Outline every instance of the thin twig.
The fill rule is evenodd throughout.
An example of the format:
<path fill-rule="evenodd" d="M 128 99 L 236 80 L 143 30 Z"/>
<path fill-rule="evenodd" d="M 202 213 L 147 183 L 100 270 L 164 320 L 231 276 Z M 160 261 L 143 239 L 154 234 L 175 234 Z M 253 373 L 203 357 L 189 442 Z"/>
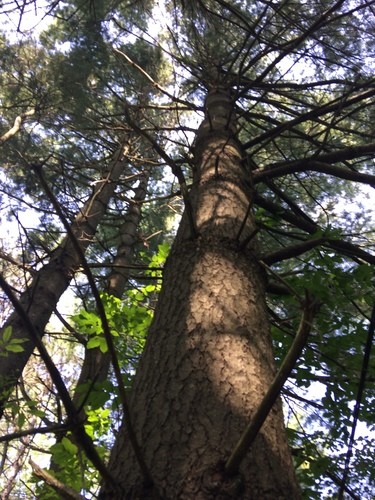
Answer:
<path fill-rule="evenodd" d="M 0 285 L 11 302 L 15 310 L 24 324 L 46 367 L 59 394 L 63 403 L 68 417 L 68 421 L 77 440 L 81 445 L 87 456 L 102 476 L 105 481 L 114 484 L 114 480 L 99 455 L 90 437 L 86 432 L 83 423 L 80 419 L 77 411 L 59 371 L 54 363 L 42 341 L 41 332 L 37 331 L 25 310 L 2 275 L 0 273 Z"/>
<path fill-rule="evenodd" d="M 371 351 L 373 343 L 375 330 L 375 304 L 374 304 L 367 336 L 359 383 L 356 400 L 353 412 L 353 419 L 352 428 L 345 460 L 344 472 L 342 478 L 338 495 L 338 500 L 342 500 L 345 490 L 347 480 L 349 473 L 350 461 L 352 456 L 355 436 L 360 410 L 362 398 L 366 381 Z"/>

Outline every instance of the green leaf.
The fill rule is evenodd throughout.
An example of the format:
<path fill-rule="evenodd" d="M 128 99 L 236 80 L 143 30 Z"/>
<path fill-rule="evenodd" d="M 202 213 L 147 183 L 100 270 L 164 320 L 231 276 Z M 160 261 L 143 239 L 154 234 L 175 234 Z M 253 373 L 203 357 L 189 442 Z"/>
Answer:
<path fill-rule="evenodd" d="M 12 327 L 11 325 L 7 325 L 9 326 L 5 327 L 3 332 L 2 337 L 4 343 L 8 343 L 11 337 L 12 333 Z"/>
<path fill-rule="evenodd" d="M 11 352 L 17 353 L 18 352 L 23 352 L 24 350 L 25 349 L 21 346 L 14 343 L 11 343 L 7 345 L 6 344 L 5 349 L 6 351 Z"/>
<path fill-rule="evenodd" d="M 106 353 L 108 350 L 108 345 L 106 339 L 103 337 L 98 338 L 100 339 L 99 348 L 102 353 Z"/>
<path fill-rule="evenodd" d="M 93 337 L 88 341 L 86 345 L 87 349 L 93 349 L 99 347 L 101 343 L 100 337 L 98 336 L 94 336 L 96 337 Z"/>
<path fill-rule="evenodd" d="M 63 437 L 61 442 L 65 450 L 72 455 L 78 454 L 77 453 L 78 451 L 78 447 L 70 441 L 67 437 Z"/>

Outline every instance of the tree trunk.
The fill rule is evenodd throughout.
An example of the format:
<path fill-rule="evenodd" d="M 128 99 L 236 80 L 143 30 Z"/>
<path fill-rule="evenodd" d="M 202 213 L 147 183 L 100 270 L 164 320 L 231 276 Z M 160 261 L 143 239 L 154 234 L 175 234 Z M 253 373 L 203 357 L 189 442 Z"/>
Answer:
<path fill-rule="evenodd" d="M 254 223 L 250 208 L 251 194 L 249 174 L 243 167 L 241 147 L 235 137 L 235 119 L 230 95 L 222 88 L 209 91 L 206 103 L 206 118 L 198 131 L 195 149 L 195 180 L 190 194 L 194 224 L 185 212 L 164 271 L 163 287 L 145 350 L 135 380 L 131 396 L 131 420 L 155 486 L 148 490 L 144 484 L 124 426 L 120 430 L 110 460 L 109 469 L 118 482 L 121 493 L 116 493 L 116 498 L 144 499 L 148 498 L 210 500 L 237 498 L 260 500 L 297 499 L 299 494 L 286 438 L 280 401 L 275 405 L 243 462 L 237 477 L 226 477 L 223 466 L 276 374 L 266 309 L 263 277 L 257 263 L 253 234 Z M 103 486 L 100 499 L 115 498 L 108 486 Z"/>
<path fill-rule="evenodd" d="M 140 203 L 145 200 L 149 176 L 149 172 L 145 171 L 139 175 L 139 185 L 135 190 L 135 194 L 133 199 L 125 216 L 125 220 L 119 229 L 119 235 L 120 241 L 116 255 L 113 261 L 113 267 L 108 277 L 107 281 L 106 292 L 118 298 L 122 297 L 129 278 L 129 267 L 134 259 L 134 250 L 138 237 L 139 226 L 141 219 L 141 207 Z M 111 362 L 111 356 L 109 351 L 103 352 L 99 348 L 87 349 L 86 347 L 80 374 L 73 395 L 72 400 L 75 407 L 80 409 L 80 418 L 84 421 L 86 417 L 85 410 L 82 405 L 87 399 L 90 393 L 94 388 L 93 383 L 100 383 L 107 380 Z M 52 455 L 49 469 L 54 472 L 55 477 L 59 478 L 58 474 L 61 469 L 61 465 L 55 462 Z M 68 430 L 64 430 L 56 434 L 56 443 L 60 443 L 67 434 Z M 80 446 L 80 443 L 76 441 L 73 434 L 69 439 L 73 439 L 75 444 Z M 88 392 L 82 390 L 83 385 L 88 385 Z"/>
<path fill-rule="evenodd" d="M 27 313 L 34 326 L 41 336 L 43 337 L 45 328 L 61 296 L 65 291 L 81 262 L 81 258 L 71 237 L 67 235 L 64 241 L 52 254 L 49 262 L 36 273 L 31 284 L 20 296 L 19 302 Z M 123 149 L 121 148 L 116 154 L 104 177 L 96 183 L 93 193 L 73 222 L 71 228 L 72 234 L 84 252 L 91 243 L 97 228 L 106 210 L 107 205 L 112 196 L 124 168 Z M 6 357 L 2 358 L 0 365 L 0 418 L 9 395 L 16 384 L 22 372 L 34 349 L 34 343 L 29 340 L 22 344 L 24 351 L 15 353 L 9 352 Z M 29 333 L 18 313 L 14 312 L 3 327 L 10 325 L 12 329 L 12 339 L 29 339 Z"/>
<path fill-rule="evenodd" d="M 108 277 L 107 281 L 106 292 L 118 298 L 122 298 L 124 291 L 129 279 L 129 265 L 131 265 L 134 259 L 134 250 L 138 237 L 139 226 L 141 219 L 141 208 L 140 203 L 145 200 L 149 174 L 146 170 L 139 176 L 139 185 L 135 190 L 133 201 L 126 214 L 124 222 L 121 226 L 119 231 L 120 241 L 116 255 L 113 261 L 113 267 Z M 107 379 L 111 360 L 109 351 L 103 353 L 99 348 L 85 349 L 85 356 L 80 375 L 76 386 L 79 387 L 90 382 L 102 382 Z M 80 402 L 86 398 L 86 394 L 75 391 L 73 401 L 77 407 L 82 403 Z"/>

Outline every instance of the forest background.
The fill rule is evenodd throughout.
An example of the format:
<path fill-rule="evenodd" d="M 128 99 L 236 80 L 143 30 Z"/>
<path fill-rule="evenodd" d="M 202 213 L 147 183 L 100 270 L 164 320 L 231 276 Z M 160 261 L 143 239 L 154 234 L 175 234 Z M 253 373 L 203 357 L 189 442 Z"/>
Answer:
<path fill-rule="evenodd" d="M 183 265 L 164 280 L 163 267 L 172 246 L 177 250 L 182 238 L 173 243 L 180 218 L 198 242 L 202 239 L 194 188 L 198 183 L 197 151 L 208 126 L 211 134 L 224 131 L 241 143 L 241 189 L 249 193 L 249 205 L 239 220 L 235 238 L 241 252 L 251 246 L 246 258 L 256 260 L 265 281 L 266 307 L 277 368 L 289 354 L 295 355 L 280 387 L 294 469 L 304 498 L 374 498 L 375 492 L 374 448 L 374 361 L 371 355 L 374 331 L 374 217 L 372 201 L 374 184 L 374 63 L 375 1 L 248 1 L 200 0 L 181 2 L 79 0 L 65 3 L 2 3 L 1 57 L 1 229 L 12 227 L 1 239 L 2 330 L 0 344 L 1 416 L 1 498 L 105 498 L 105 484 L 116 470 L 111 456 L 131 410 L 128 399 L 163 282 L 173 296 L 185 280 Z M 213 198 L 229 187 L 220 176 L 220 160 L 214 161 L 212 176 L 217 185 Z M 146 458 L 146 473 L 164 475 L 149 465 L 146 441 L 136 460 L 142 470 L 142 456 Z M 162 385 L 181 386 L 178 375 L 165 372 Z M 293 341 L 303 329 L 306 336 L 296 353 Z M 28 30 L 30 19 L 41 19 L 40 27 Z M 209 103 L 207 95 L 220 97 L 219 105 Z M 220 211 L 211 216 L 213 226 L 220 220 Z M 232 281 L 222 268 L 223 283 Z M 247 233 L 250 216 L 255 220 Z M 233 348 L 227 343 L 228 360 Z"/>

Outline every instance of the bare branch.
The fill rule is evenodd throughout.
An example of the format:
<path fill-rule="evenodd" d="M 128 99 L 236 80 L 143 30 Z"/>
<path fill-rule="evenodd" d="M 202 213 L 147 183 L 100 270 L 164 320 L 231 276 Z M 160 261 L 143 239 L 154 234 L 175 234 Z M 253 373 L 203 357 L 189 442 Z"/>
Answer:
<path fill-rule="evenodd" d="M 85 497 L 81 495 L 75 490 L 67 485 L 66 485 L 41 468 L 30 458 L 29 463 L 31 466 L 35 475 L 41 479 L 58 493 L 61 498 L 68 500 L 85 500 Z"/>
<path fill-rule="evenodd" d="M 297 244 L 292 246 L 287 247 L 264 256 L 260 258 L 265 264 L 270 265 L 283 260 L 298 256 L 320 245 L 326 241 L 324 238 L 315 238 Z"/>
<path fill-rule="evenodd" d="M 375 175 L 362 173 L 346 168 L 331 165 L 331 163 L 336 163 L 369 155 L 375 154 L 375 143 L 371 143 L 366 145 L 346 148 L 341 150 L 324 154 L 314 157 L 291 162 L 287 162 L 272 164 L 264 168 L 253 171 L 254 183 L 257 183 L 287 174 L 310 170 L 323 173 L 345 179 L 357 182 L 365 183 L 375 187 Z"/>
<path fill-rule="evenodd" d="M 321 230 L 318 224 L 308 222 L 308 221 L 286 210 L 281 206 L 261 196 L 255 192 L 254 195 L 254 200 L 258 205 L 276 215 L 287 222 L 312 235 Z M 342 254 L 350 257 L 355 260 L 361 260 L 370 264 L 375 264 L 375 255 L 369 253 L 353 243 L 340 239 L 326 238 L 326 246 L 333 249 Z"/>
<path fill-rule="evenodd" d="M 0 273 L 0 285 L 8 297 L 24 325 L 33 343 L 36 347 L 47 369 L 58 392 L 64 405 L 68 417 L 69 423 L 72 427 L 72 431 L 84 450 L 88 459 L 92 462 L 105 481 L 113 484 L 114 482 L 112 477 L 99 455 L 90 437 L 86 432 L 83 424 L 80 420 L 76 409 L 59 371 L 54 363 L 42 341 L 41 334 L 35 327 L 28 314 L 15 296 L 8 284 Z"/>
<path fill-rule="evenodd" d="M 235 474 L 238 470 L 240 464 L 244 458 L 278 397 L 282 388 L 294 367 L 297 360 L 306 344 L 312 325 L 313 320 L 319 308 L 319 303 L 306 293 L 306 298 L 304 308 L 303 316 L 298 330 L 291 347 L 276 375 L 273 381 L 250 422 L 225 465 L 225 471 L 230 475 Z"/>
<path fill-rule="evenodd" d="M 275 137 L 287 130 L 291 130 L 294 126 L 309 120 L 316 119 L 329 113 L 335 112 L 338 109 L 345 109 L 358 102 L 364 101 L 374 97 L 375 93 L 375 89 L 371 88 L 370 90 L 358 93 L 351 97 L 343 100 L 345 96 L 342 96 L 320 107 L 307 112 L 289 121 L 277 126 L 250 140 L 244 144 L 244 148 L 248 149 L 254 146 L 258 146 L 261 141 Z"/>
<path fill-rule="evenodd" d="M 35 113 L 35 109 L 33 109 L 28 111 L 17 116 L 15 120 L 12 128 L 11 128 L 4 134 L 0 137 L 0 145 L 4 144 L 5 142 L 18 133 L 21 128 L 22 125 L 27 118 L 34 115 Z"/>

